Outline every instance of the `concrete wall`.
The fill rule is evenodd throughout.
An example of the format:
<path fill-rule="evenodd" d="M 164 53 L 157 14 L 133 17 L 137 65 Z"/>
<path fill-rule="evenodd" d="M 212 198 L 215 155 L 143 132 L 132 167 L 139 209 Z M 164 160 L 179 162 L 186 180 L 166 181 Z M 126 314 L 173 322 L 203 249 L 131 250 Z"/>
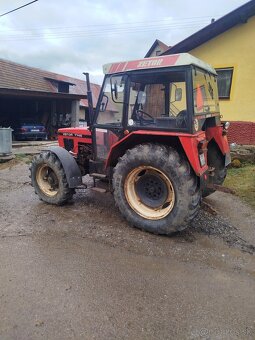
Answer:
<path fill-rule="evenodd" d="M 73 102 L 72 100 L 71 111 L 71 126 L 74 127 L 78 127 L 79 125 L 79 117 L 80 109 L 79 102 L 80 104 L 79 100 L 74 100 Z"/>

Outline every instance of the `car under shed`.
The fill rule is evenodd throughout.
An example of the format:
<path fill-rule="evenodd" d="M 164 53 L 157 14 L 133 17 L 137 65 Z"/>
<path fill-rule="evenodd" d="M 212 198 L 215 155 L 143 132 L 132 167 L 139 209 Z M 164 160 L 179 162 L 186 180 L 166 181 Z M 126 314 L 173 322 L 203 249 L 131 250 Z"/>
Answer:
<path fill-rule="evenodd" d="M 26 121 L 42 123 L 46 129 L 48 138 L 53 140 L 56 136 L 57 130 L 61 127 L 78 126 L 80 113 L 80 99 L 87 99 L 85 85 L 81 92 L 80 85 L 76 90 L 76 85 L 73 78 L 30 67 L 5 60 L 0 59 L 0 126 L 5 127 L 12 127 L 19 123 Z"/>

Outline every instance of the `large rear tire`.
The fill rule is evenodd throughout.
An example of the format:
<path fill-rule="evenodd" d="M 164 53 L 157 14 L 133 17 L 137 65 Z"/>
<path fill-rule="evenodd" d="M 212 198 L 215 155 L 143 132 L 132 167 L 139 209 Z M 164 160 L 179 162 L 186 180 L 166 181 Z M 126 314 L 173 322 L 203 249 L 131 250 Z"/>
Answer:
<path fill-rule="evenodd" d="M 39 198 L 46 202 L 50 204 L 58 205 L 62 205 L 72 198 L 72 197 L 75 192 L 75 190 L 69 187 L 67 182 L 65 173 L 60 161 L 55 154 L 49 151 L 45 151 L 37 155 L 33 158 L 30 169 L 31 173 L 31 182 L 36 194 L 38 194 Z"/>
<path fill-rule="evenodd" d="M 127 151 L 124 156 L 120 159 L 114 170 L 113 180 L 114 194 L 115 202 L 123 216 L 136 227 L 157 234 L 170 234 L 185 229 L 190 221 L 196 216 L 201 202 L 201 193 L 197 185 L 197 180 L 190 167 L 188 162 L 172 148 L 161 145 L 151 144 L 144 144 Z"/>

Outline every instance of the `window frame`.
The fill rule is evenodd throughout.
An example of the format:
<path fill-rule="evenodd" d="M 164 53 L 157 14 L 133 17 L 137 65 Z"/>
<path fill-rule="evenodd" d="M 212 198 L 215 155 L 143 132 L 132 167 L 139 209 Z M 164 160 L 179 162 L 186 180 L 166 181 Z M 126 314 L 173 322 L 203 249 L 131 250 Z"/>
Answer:
<path fill-rule="evenodd" d="M 217 80 L 218 90 L 218 94 L 219 100 L 226 100 L 230 99 L 231 95 L 232 84 L 233 80 L 234 67 L 218 67 L 220 68 L 215 68 L 215 70 L 217 74 Z M 230 78 L 230 82 L 228 91 L 228 95 L 226 96 L 221 95 L 219 91 L 220 88 L 219 87 L 218 83 L 219 75 L 218 71 L 231 71 Z"/>
<path fill-rule="evenodd" d="M 174 128 L 158 126 L 152 126 L 148 125 L 144 126 L 134 126 L 128 125 L 128 106 L 126 112 L 126 117 L 125 121 L 126 123 L 125 128 L 131 131 L 142 130 L 161 131 L 172 132 L 189 133 L 192 129 L 192 119 L 193 111 L 192 100 L 192 96 L 191 92 L 192 86 L 191 82 L 192 78 L 191 69 L 190 65 L 184 66 L 178 66 L 159 69 L 154 69 L 140 70 L 132 71 L 131 73 L 127 72 L 128 77 L 127 96 L 127 101 L 130 95 L 130 89 L 132 81 L 131 79 L 133 75 L 136 76 L 148 75 L 149 76 L 155 73 L 158 75 L 163 74 L 179 72 L 183 72 L 185 76 L 186 101 L 186 109 L 188 114 L 187 125 L 186 127 L 176 127 Z"/>
<path fill-rule="evenodd" d="M 193 109 L 193 114 L 195 118 L 199 116 L 205 116 L 211 113 L 209 112 L 205 112 L 197 113 L 195 109 L 195 101 L 194 82 L 194 72 L 196 75 L 196 71 L 203 72 L 201 73 L 206 73 L 214 77 L 216 82 L 217 96 L 217 103 L 218 111 L 212 112 L 213 114 L 220 115 L 219 99 L 218 90 L 217 75 L 214 73 L 212 73 L 205 69 L 201 68 L 197 66 L 193 66 L 192 69 L 192 91 Z M 216 104 L 215 107 L 216 109 Z"/>
<path fill-rule="evenodd" d="M 96 128 L 114 129 L 123 129 L 124 123 L 125 125 L 126 114 L 127 90 L 128 92 L 127 85 L 127 77 L 126 73 L 121 72 L 123 73 L 109 74 L 111 75 L 105 75 L 101 89 L 96 108 L 93 120 L 92 122 L 92 126 Z M 122 110 L 122 118 L 120 124 L 118 126 L 112 123 L 111 124 L 99 123 L 97 121 L 101 111 L 100 110 L 100 106 L 102 99 L 104 95 L 104 91 L 103 90 L 108 79 L 109 79 L 109 83 L 111 84 L 111 78 L 118 77 L 116 76 L 121 76 L 124 78 L 124 82 L 125 86 L 124 91 L 123 101 L 124 102 L 118 103 L 123 105 Z"/>
<path fill-rule="evenodd" d="M 93 129 L 97 128 L 101 128 L 111 130 L 123 130 L 128 129 L 130 132 L 138 130 L 164 131 L 167 132 L 175 132 L 192 133 L 192 122 L 194 113 L 193 108 L 193 98 L 192 89 L 193 89 L 192 82 L 192 68 L 189 64 L 184 66 L 175 66 L 167 68 L 157 69 L 159 70 L 151 69 L 130 71 L 115 73 L 114 75 L 122 75 L 128 78 L 126 80 L 126 85 L 124 98 L 123 115 L 122 127 L 116 127 L 103 124 L 104 125 L 100 125 L 96 123 L 99 112 L 101 99 L 103 95 L 103 90 L 106 79 L 112 75 L 108 74 L 105 75 L 101 90 L 97 104 L 94 117 L 91 125 Z M 184 71 L 186 75 L 185 74 L 186 84 L 186 96 L 188 115 L 188 124 L 186 128 L 179 128 L 173 129 L 161 127 L 157 127 L 151 126 L 148 130 L 148 126 L 144 126 L 138 127 L 128 125 L 128 100 L 130 93 L 131 74 L 136 74 L 141 75 L 142 72 L 145 76 L 151 74 L 155 72 L 159 73 L 172 72 L 176 71 L 180 72 Z"/>

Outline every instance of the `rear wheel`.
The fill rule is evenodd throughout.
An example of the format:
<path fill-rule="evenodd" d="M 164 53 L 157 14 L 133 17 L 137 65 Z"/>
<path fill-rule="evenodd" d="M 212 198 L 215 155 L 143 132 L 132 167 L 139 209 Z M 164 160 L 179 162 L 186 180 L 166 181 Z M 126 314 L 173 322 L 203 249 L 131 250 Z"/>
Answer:
<path fill-rule="evenodd" d="M 48 203 L 57 205 L 61 205 L 71 199 L 75 191 L 74 189 L 69 188 L 64 170 L 59 160 L 56 155 L 49 151 L 45 151 L 38 155 L 33 158 L 30 170 L 31 170 L 31 181 L 36 193 L 42 200 Z"/>
<path fill-rule="evenodd" d="M 187 161 L 177 153 L 174 149 L 160 145 L 148 144 L 144 144 L 127 151 L 125 155 L 121 158 L 115 169 L 113 179 L 115 201 L 121 212 L 126 218 L 130 222 L 137 227 L 158 234 L 169 234 L 186 228 L 189 222 L 194 218 L 198 211 L 201 197 L 200 191 L 197 186 L 196 178 L 192 172 Z"/>

